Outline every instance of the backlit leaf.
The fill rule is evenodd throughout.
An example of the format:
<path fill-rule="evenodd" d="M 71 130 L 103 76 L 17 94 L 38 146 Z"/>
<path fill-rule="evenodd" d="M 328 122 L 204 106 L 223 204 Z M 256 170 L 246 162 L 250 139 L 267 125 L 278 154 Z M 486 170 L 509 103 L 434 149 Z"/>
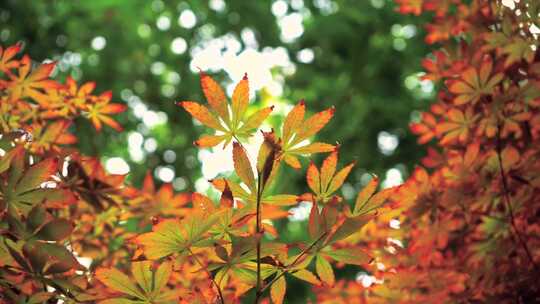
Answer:
<path fill-rule="evenodd" d="M 300 270 L 292 272 L 291 274 L 295 277 L 317 286 L 321 284 L 321 283 L 317 277 L 311 272 L 307 270 L 303 269 L 300 269 Z"/>
<path fill-rule="evenodd" d="M 307 175 L 307 183 L 308 185 L 314 193 L 321 193 L 321 186 L 320 175 L 319 171 L 316 167 L 312 161 L 308 167 L 306 177 Z"/>
<path fill-rule="evenodd" d="M 96 278 L 111 289 L 133 296 L 140 299 L 144 299 L 144 296 L 141 291 L 132 281 L 128 276 L 116 269 L 112 268 L 101 268 L 96 271 Z"/>
<path fill-rule="evenodd" d="M 375 192 L 379 183 L 378 177 L 374 176 L 372 176 L 372 178 L 369 182 L 358 194 L 355 204 L 353 214 L 358 214 L 361 210 L 365 208 L 368 202 Z"/>
<path fill-rule="evenodd" d="M 253 171 L 249 159 L 243 146 L 236 142 L 233 145 L 233 156 L 235 172 L 240 178 L 248 187 L 251 191 L 256 191 L 255 176 L 254 178 Z"/>
<path fill-rule="evenodd" d="M 188 112 L 197 120 L 201 123 L 213 129 L 220 130 L 224 130 L 219 121 L 206 107 L 195 102 L 187 101 L 184 101 L 177 103 L 181 106 Z"/>
<path fill-rule="evenodd" d="M 332 267 L 328 261 L 320 255 L 317 255 L 316 260 L 316 270 L 321 280 L 330 286 L 333 286 L 335 282 L 335 278 L 334 273 L 332 269 Z"/>
<path fill-rule="evenodd" d="M 283 301 L 286 291 L 286 281 L 284 276 L 282 276 L 274 282 L 271 287 L 270 293 L 272 301 L 272 303 L 279 304 L 283 303 Z"/>
<path fill-rule="evenodd" d="M 343 249 L 334 249 L 325 251 L 325 255 L 326 254 L 335 260 L 341 262 L 348 264 L 361 265 L 369 264 L 372 259 L 373 258 L 363 251 L 363 250 L 355 248 L 345 248 Z"/>
<path fill-rule="evenodd" d="M 140 262 L 131 262 L 131 271 L 134 278 L 138 285 L 142 288 L 145 293 L 149 293 L 153 288 L 153 281 L 151 268 L 153 263 L 150 261 L 142 261 Z"/>
<path fill-rule="evenodd" d="M 249 101 L 249 84 L 248 79 L 246 74 L 241 81 L 237 85 L 233 93 L 231 102 L 232 106 L 232 113 L 234 118 L 233 125 L 237 126 L 239 122 L 243 119 L 245 113 L 248 107 Z"/>
<path fill-rule="evenodd" d="M 216 111 L 219 115 L 225 122 L 230 122 L 229 113 L 226 96 L 223 90 L 219 84 L 213 79 L 209 76 L 201 72 L 200 74 L 201 84 L 204 94 L 208 102 L 214 111 Z"/>

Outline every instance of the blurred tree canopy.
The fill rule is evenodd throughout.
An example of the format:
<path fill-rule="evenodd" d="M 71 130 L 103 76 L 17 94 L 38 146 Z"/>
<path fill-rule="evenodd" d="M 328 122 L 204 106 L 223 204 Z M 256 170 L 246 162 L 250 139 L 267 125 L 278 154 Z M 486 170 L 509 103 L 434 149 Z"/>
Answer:
<path fill-rule="evenodd" d="M 393 2 L 382 0 L 360 1 L 336 1 L 326 0 L 304 1 L 159 1 L 128 0 L 56 1 L 6 0 L 0 6 L 1 31 L 0 36 L 3 46 L 23 41 L 27 51 L 35 58 L 59 60 L 61 76 L 69 74 L 80 80 L 95 80 L 100 91 L 112 89 L 116 99 L 130 103 L 131 111 L 123 118 L 127 131 L 138 131 L 146 139 L 155 138 L 158 147 L 153 151 L 152 139 L 144 151 L 144 166 L 132 166 L 133 180 L 139 180 L 145 169 L 168 164 L 162 157 L 166 150 L 175 151 L 177 160 L 170 164 L 189 186 L 197 176 L 192 174 L 198 163 L 190 142 L 195 138 L 193 123 L 172 101 L 190 99 L 203 101 L 197 70 L 191 62 L 201 50 L 217 43 L 221 53 L 238 55 L 246 50 L 271 48 L 285 54 L 287 63 L 271 69 L 272 77 L 282 87 L 277 97 L 292 104 L 303 98 L 312 112 L 335 104 L 337 110 L 335 119 L 323 135 L 333 134 L 331 138 L 341 138 L 343 159 L 358 159 L 360 168 L 383 175 L 386 170 L 399 164 L 403 174 L 418 159 L 407 126 L 415 110 L 424 108 L 432 90 L 430 83 L 418 80 L 421 57 L 429 51 L 421 41 L 423 34 L 419 19 L 396 14 Z M 127 137 L 108 140 L 115 132 L 108 130 L 106 134 L 86 138 L 80 143 L 88 154 L 99 148 L 104 155 L 124 157 L 131 165 L 134 160 L 129 157 Z M 195 64 L 227 84 L 234 82 L 223 70 L 224 64 L 199 60 Z M 159 119 L 147 113 L 146 109 L 159 113 Z M 80 132 L 89 132 L 87 126 L 78 126 Z M 298 35 L 295 39 L 286 36 L 287 32 Z M 299 30 L 295 21 L 299 17 L 302 23 Z M 394 151 L 395 139 L 395 135 L 400 143 Z M 168 120 L 163 124 L 164 113 Z"/>
<path fill-rule="evenodd" d="M 420 60 L 429 51 L 423 42 L 422 18 L 396 14 L 394 2 L 387 0 L 295 0 L 255 1 L 193 0 L 189 1 L 103 0 L 3 0 L 0 5 L 0 43 L 7 46 L 22 40 L 26 51 L 34 58 L 59 61 L 58 78 L 71 76 L 82 81 L 95 80 L 98 92 L 112 90 L 116 101 L 124 101 L 130 108 L 120 119 L 127 132 L 119 134 L 109 128 L 96 135 L 85 121 L 76 125 L 82 152 L 93 155 L 99 153 L 107 158 L 123 158 L 130 167 L 130 179 L 138 185 L 147 170 L 154 170 L 155 175 L 163 181 L 172 182 L 178 191 L 204 187 L 206 176 L 201 175 L 200 166 L 206 155 L 198 155 L 192 144 L 200 132 L 188 115 L 173 103 L 179 100 L 204 101 L 199 83 L 199 68 L 219 80 L 228 88 L 247 72 L 257 93 L 254 100 L 259 104 L 276 104 L 277 120 L 298 100 L 305 99 L 309 111 L 319 111 L 332 105 L 336 107 L 335 118 L 321 133 L 320 140 L 329 141 L 339 137 L 342 162 L 357 160 L 357 166 L 343 189 L 345 198 L 350 198 L 365 180 L 367 172 L 377 173 L 389 185 L 405 177 L 420 157 L 414 137 L 408 130 L 408 124 L 418 116 L 417 110 L 425 109 L 434 91 L 433 84 L 419 79 L 421 69 Z M 294 193 L 306 192 L 303 175 L 291 171 L 284 174 L 291 181 L 283 191 Z M 291 241 L 305 231 L 301 223 L 291 222 L 289 226 Z"/>

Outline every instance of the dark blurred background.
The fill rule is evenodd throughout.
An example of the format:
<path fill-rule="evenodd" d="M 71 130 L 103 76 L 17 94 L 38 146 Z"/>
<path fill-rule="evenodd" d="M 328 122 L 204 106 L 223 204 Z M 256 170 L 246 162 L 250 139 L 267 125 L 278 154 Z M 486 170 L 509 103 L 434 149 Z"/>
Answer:
<path fill-rule="evenodd" d="M 316 140 L 342 144 L 340 156 L 342 165 L 356 159 L 357 166 L 342 189 L 343 196 L 351 201 L 359 187 L 369 179 L 368 172 L 378 174 L 388 187 L 405 178 L 421 156 L 408 125 L 428 103 L 433 94 L 433 83 L 421 80 L 421 58 L 429 52 L 423 41 L 422 18 L 399 15 L 391 0 L 283 0 L 267 1 L 225 0 L 178 1 L 150 0 L 2 0 L 0 6 L 0 43 L 4 46 L 24 41 L 24 51 L 37 61 L 57 60 L 56 78 L 62 79 L 69 75 L 82 82 L 97 81 L 97 93 L 112 89 L 115 100 L 129 105 L 128 111 L 118 117 L 126 132 L 118 133 L 108 127 L 97 135 L 88 122 L 82 120 L 75 126 L 83 152 L 91 155 L 100 154 L 110 172 L 128 173 L 132 183 L 139 184 L 147 170 L 152 170 L 157 180 L 171 182 L 178 191 L 207 190 L 209 186 L 206 180 L 231 169 L 230 152 L 220 149 L 198 151 L 191 143 L 205 130 L 173 103 L 179 100 L 204 101 L 199 84 L 198 67 L 222 83 L 229 93 L 244 72 L 248 72 L 252 87 L 256 89 L 253 101 L 255 106 L 277 105 L 270 125 L 276 126 L 295 102 L 304 98 L 310 113 L 335 105 L 337 114 Z M 297 241 L 304 238 L 307 210 L 301 206 L 293 209 L 291 218 L 275 224 L 289 230 L 283 234 L 286 241 Z M 277 191 L 296 193 L 306 192 L 304 173 L 286 169 L 281 173 L 287 181 Z M 355 274 L 345 269 L 339 276 Z M 318 163 L 323 156 L 314 158 Z"/>

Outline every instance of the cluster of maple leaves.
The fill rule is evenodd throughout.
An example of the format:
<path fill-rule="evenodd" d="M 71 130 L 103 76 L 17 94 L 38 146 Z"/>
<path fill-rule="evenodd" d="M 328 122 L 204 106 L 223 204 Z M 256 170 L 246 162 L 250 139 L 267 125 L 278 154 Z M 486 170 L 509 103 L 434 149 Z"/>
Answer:
<path fill-rule="evenodd" d="M 127 184 L 123 175 L 108 174 L 98 159 L 81 155 L 76 148 L 76 129 L 70 126 L 77 117 L 87 118 L 99 132 L 103 124 L 120 131 L 122 127 L 109 116 L 126 110 L 124 105 L 111 102 L 111 92 L 93 96 L 94 82 L 79 86 L 71 77 L 63 84 L 49 78 L 56 63 L 33 64 L 26 54 L 19 60 L 20 45 L 0 49 L 0 150 L 0 303 L 83 302 L 117 303 L 235 303 L 250 295 L 257 302 L 282 303 L 286 293 L 287 277 L 294 277 L 316 286 L 334 286 L 335 278 L 332 264 L 368 266 L 373 258 L 362 245 L 346 241 L 380 213 L 394 188 L 377 192 L 378 179 L 374 178 L 350 205 L 337 194 L 355 164 L 350 164 L 338 170 L 338 146 L 310 141 L 333 117 L 333 108 L 306 117 L 306 104 L 301 100 L 286 116 L 278 134 L 273 131 L 262 132 L 263 140 L 257 156 L 249 157 L 244 145 L 271 113 L 272 107 L 249 111 L 249 82 L 247 75 L 238 83 L 229 103 L 220 86 L 208 75 L 201 73 L 201 84 L 209 106 L 187 100 L 177 103 L 212 132 L 194 143 L 201 148 L 233 144 L 234 176 L 210 181 L 222 195 L 217 202 L 202 193 L 175 193 L 170 184 L 164 184 L 157 190 L 151 175 L 147 174 L 140 190 Z M 331 151 L 319 169 L 312 161 L 307 168 L 307 184 L 311 192 L 300 195 L 275 193 L 274 187 L 281 165 L 301 169 L 300 157 Z M 271 221 L 288 216 L 287 210 L 303 201 L 312 203 L 309 219 L 309 238 L 302 243 L 285 244 Z"/>
<path fill-rule="evenodd" d="M 35 64 L 26 55 L 19 59 L 20 45 L 0 49 L 0 303 L 84 302 L 123 303 L 235 303 L 247 298 L 259 302 L 281 303 L 286 296 L 288 279 L 293 277 L 312 285 L 318 303 L 375 303 L 534 302 L 540 300 L 540 237 L 540 56 L 538 34 L 530 29 L 539 27 L 540 3 L 532 0 L 522 0 L 512 9 L 497 1 L 421 0 L 397 0 L 401 13 L 433 12 L 433 21 L 427 25 L 426 43 L 438 43 L 441 47 L 423 61 L 426 80 L 441 82 L 437 102 L 410 127 L 420 144 L 433 143 L 422 162 L 401 187 L 377 191 L 379 181 L 375 176 L 358 194 L 354 202 L 346 202 L 338 191 L 355 165 L 351 163 L 338 170 L 339 146 L 313 141 L 313 137 L 329 122 L 335 112 L 333 108 L 306 117 L 306 104 L 301 100 L 286 116 L 281 127 L 261 133 L 264 139 L 257 155 L 249 155 L 244 146 L 271 113 L 273 108 L 250 109 L 248 76 L 237 84 L 230 102 L 219 85 L 210 76 L 201 73 L 201 85 L 209 105 L 186 101 L 177 103 L 210 131 L 194 143 L 200 148 L 233 145 L 234 175 L 210 181 L 221 194 L 217 201 L 201 193 L 175 193 L 169 183 L 158 188 L 148 173 L 140 190 L 125 183 L 125 176 L 107 174 L 98 159 L 81 155 L 74 145 L 78 139 L 71 122 L 80 116 L 89 120 L 99 132 L 104 124 L 121 131 L 120 125 L 109 116 L 124 111 L 126 106 L 111 102 L 111 92 L 93 95 L 94 83 L 79 85 L 70 77 L 62 84 L 50 78 L 55 63 Z M 307 239 L 303 243 L 285 244 L 271 221 L 288 216 L 287 210 L 301 202 L 311 202 Z M 329 153 L 320 166 L 310 161 L 306 169 L 307 193 L 298 195 L 275 193 L 282 165 L 302 169 L 301 158 L 316 153 Z M 347 264 L 359 266 L 364 273 L 359 280 L 335 279 L 334 270 Z"/>
<path fill-rule="evenodd" d="M 373 256 L 378 267 L 371 273 L 374 283 L 368 289 L 359 282 L 339 282 L 339 288 L 332 290 L 318 288 L 318 298 L 333 303 L 378 303 L 382 302 L 425 303 L 534 303 L 540 301 L 540 179 L 540 67 L 539 32 L 540 2 L 532 0 L 515 1 L 513 6 L 504 1 L 416 0 L 397 0 L 399 12 L 417 14 L 426 12 L 434 17 L 426 27 L 426 42 L 439 47 L 422 62 L 426 72 L 423 79 L 439 83 L 437 101 L 410 126 L 420 144 L 431 144 L 422 163 L 391 198 L 396 208 L 365 226 L 358 241 L 375 250 Z M 394 220 L 390 228 L 388 220 Z"/>

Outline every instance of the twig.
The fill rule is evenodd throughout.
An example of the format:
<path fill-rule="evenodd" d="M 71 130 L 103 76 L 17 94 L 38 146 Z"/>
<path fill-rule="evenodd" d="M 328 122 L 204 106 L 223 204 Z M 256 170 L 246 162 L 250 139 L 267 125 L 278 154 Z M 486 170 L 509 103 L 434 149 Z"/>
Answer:
<path fill-rule="evenodd" d="M 219 297 L 222 304 L 225 304 L 224 298 L 220 287 L 217 283 L 212 275 L 208 269 L 197 257 L 189 247 L 187 250 L 189 250 L 188 251 L 194 259 L 200 266 L 201 268 L 205 270 L 206 274 L 208 275 L 212 282 L 215 286 L 218 292 Z"/>
<path fill-rule="evenodd" d="M 257 255 L 257 261 L 256 259 L 257 266 L 257 276 L 256 293 L 255 304 L 259 303 L 260 297 L 262 294 L 261 285 L 261 237 L 262 239 L 261 232 L 261 216 L 262 218 L 261 211 L 261 198 L 262 194 L 261 183 L 261 177 L 259 174 L 257 182 L 257 190 L 256 213 L 256 223 L 257 245 L 256 251 Z"/>
<path fill-rule="evenodd" d="M 303 250 L 302 251 L 295 259 L 292 263 L 284 267 L 283 271 L 278 275 L 271 280 L 273 281 L 271 281 L 262 288 L 261 293 L 263 292 L 280 278 L 290 271 L 290 268 L 295 266 L 298 261 L 306 254 L 320 241 L 327 235 L 327 232 L 325 232 L 309 246 Z"/>
<path fill-rule="evenodd" d="M 529 249 L 527 243 L 526 243 L 516 225 L 512 206 L 510 200 L 509 189 L 505 172 L 503 166 L 502 156 L 501 133 L 501 128 L 500 121 L 498 121 L 497 126 L 497 138 L 496 145 L 497 155 L 501 177 L 504 194 L 504 200 L 509 212 L 510 218 L 510 222 L 513 229 L 519 242 L 523 248 L 530 262 L 531 262 L 535 269 L 539 270 L 539 266 L 535 262 Z"/>

